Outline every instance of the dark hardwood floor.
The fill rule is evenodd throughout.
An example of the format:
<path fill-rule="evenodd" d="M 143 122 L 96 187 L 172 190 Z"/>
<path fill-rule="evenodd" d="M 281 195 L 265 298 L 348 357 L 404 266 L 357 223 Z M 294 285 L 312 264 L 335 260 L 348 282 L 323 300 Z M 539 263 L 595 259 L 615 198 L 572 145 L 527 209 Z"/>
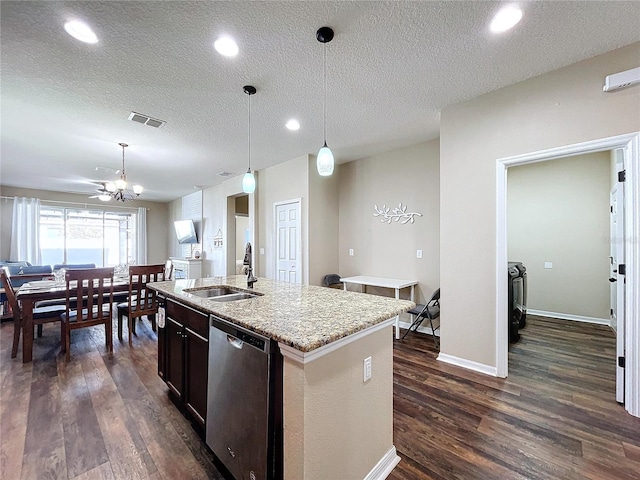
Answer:
<path fill-rule="evenodd" d="M 510 377 L 504 381 L 438 362 L 431 337 L 414 333 L 394 345 L 394 443 L 402 459 L 389 479 L 640 479 L 640 420 L 629 416 L 615 401 L 614 337 L 605 327 L 531 317 L 520 342 L 512 345 L 509 363 Z M 73 333 L 71 362 L 67 364 L 60 354 L 59 325 L 45 325 L 44 336 L 34 341 L 34 363 L 23 365 L 19 358 L 9 359 L 13 326 L 8 322 L 0 326 L 0 479 L 164 479 L 221 478 L 211 453 L 167 397 L 165 384 L 156 376 L 157 338 L 146 321 L 139 325 L 132 349 L 115 339 L 113 356 L 106 353 L 103 328 L 91 328 Z"/>
<path fill-rule="evenodd" d="M 389 479 L 591 479 L 595 480 L 640 479 L 640 419 L 630 416 L 615 400 L 615 338 L 609 327 L 530 316 L 520 341 L 511 345 L 509 355 L 509 378 L 499 379 L 471 372 L 437 361 L 432 339 L 428 336 L 411 334 L 402 342 L 396 342 L 394 350 L 394 443 L 402 459 Z"/>

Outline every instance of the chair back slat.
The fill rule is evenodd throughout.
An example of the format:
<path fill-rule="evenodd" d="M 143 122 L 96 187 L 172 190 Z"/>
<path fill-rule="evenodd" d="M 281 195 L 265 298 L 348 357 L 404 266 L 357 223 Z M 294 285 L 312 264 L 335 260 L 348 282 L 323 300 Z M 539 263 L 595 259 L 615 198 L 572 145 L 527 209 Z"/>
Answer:
<path fill-rule="evenodd" d="M 6 297 L 15 318 L 19 318 L 20 313 L 20 309 L 12 283 L 10 278 L 5 268 L 0 268 L 0 277 L 2 284 L 3 289 L 4 287 Z"/>
<path fill-rule="evenodd" d="M 78 311 L 77 322 L 99 323 L 106 318 L 111 318 L 113 305 L 113 285 L 114 267 L 104 268 L 69 270 L 66 271 L 67 292 L 66 307 L 68 317 L 77 299 L 77 305 Z M 83 299 L 82 302 L 78 299 Z"/>
<path fill-rule="evenodd" d="M 162 281 L 165 279 L 165 265 L 161 264 L 153 265 L 129 266 L 129 272 L 130 281 L 129 290 L 129 298 L 128 302 L 129 314 L 132 318 L 157 313 L 157 300 L 155 290 L 147 289 L 147 283 Z"/>

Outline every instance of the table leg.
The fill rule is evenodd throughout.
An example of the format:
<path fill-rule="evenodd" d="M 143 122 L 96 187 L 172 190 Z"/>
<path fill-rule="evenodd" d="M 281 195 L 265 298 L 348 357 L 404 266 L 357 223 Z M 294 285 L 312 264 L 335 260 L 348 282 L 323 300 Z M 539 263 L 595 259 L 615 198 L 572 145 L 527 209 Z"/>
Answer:
<path fill-rule="evenodd" d="M 397 315 L 395 319 L 395 324 L 396 340 L 400 338 L 399 316 L 400 315 Z M 400 291 L 397 287 L 395 290 L 395 298 L 399 300 L 400 298 Z"/>
<path fill-rule="evenodd" d="M 23 345 L 23 363 L 28 363 L 32 361 L 33 339 L 33 312 L 34 302 L 28 299 L 24 299 L 22 302 L 22 323 Z"/>
<path fill-rule="evenodd" d="M 343 282 L 343 290 L 346 291 L 347 291 L 347 282 Z"/>

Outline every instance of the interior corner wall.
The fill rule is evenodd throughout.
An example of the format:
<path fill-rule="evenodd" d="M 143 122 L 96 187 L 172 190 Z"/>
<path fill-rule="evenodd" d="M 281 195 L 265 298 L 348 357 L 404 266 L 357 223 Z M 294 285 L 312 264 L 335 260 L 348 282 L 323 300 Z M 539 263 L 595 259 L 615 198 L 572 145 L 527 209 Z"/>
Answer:
<path fill-rule="evenodd" d="M 610 250 L 609 202 L 610 192 L 610 152 L 605 151 L 513 167 L 507 169 L 507 195 L 508 257 L 510 261 L 521 261 L 527 269 L 527 309 L 599 319 L 608 323 L 610 304 L 609 260 Z M 545 268 L 545 262 L 551 262 L 552 268 Z"/>
<path fill-rule="evenodd" d="M 228 252 L 235 253 L 235 241 L 229 244 L 228 238 L 235 238 L 235 221 L 229 226 L 229 213 L 228 209 L 230 201 L 234 206 L 232 210 L 235 214 L 235 196 L 244 195 L 242 188 L 242 175 L 228 179 L 216 186 L 203 190 L 203 246 L 203 277 L 216 276 L 227 276 Z M 256 221 L 255 208 L 256 194 L 248 194 L 248 203 L 249 224 L 251 241 L 254 248 L 254 262 L 257 262 L 257 256 L 258 244 L 255 226 Z M 218 232 L 222 233 L 223 240 L 221 245 L 216 245 L 214 239 Z M 255 172 L 258 185 L 259 183 L 258 172 Z M 233 232 L 228 232 L 230 227 Z M 259 271 L 256 275 L 262 275 Z"/>
<path fill-rule="evenodd" d="M 273 203 L 301 198 L 301 232 L 303 272 L 302 270 L 303 284 L 309 284 L 308 252 L 309 248 L 308 226 L 309 222 L 309 199 L 308 172 L 309 154 L 298 157 L 265 169 L 259 172 L 259 183 L 257 187 L 258 197 L 258 234 L 260 241 L 259 247 L 264 248 L 265 254 L 258 253 L 257 260 L 260 276 L 272 279 L 276 278 L 275 271 L 276 251 Z"/>
<path fill-rule="evenodd" d="M 137 200 L 126 204 L 126 207 L 134 209 L 141 207 L 147 208 L 147 236 L 148 240 L 147 253 L 147 262 L 152 263 L 165 263 L 169 249 L 167 233 L 170 214 L 170 207 L 169 203 Z M 104 203 L 97 199 L 90 199 L 86 195 L 6 186 L 2 186 L 2 196 L 36 198 L 52 202 L 60 202 L 63 206 L 67 203 L 72 203 L 78 206 L 92 205 L 101 210 L 109 207 L 109 203 Z M 2 242 L 1 253 L 2 258 L 9 257 L 13 210 L 13 200 L 2 200 L 1 217 L 1 237 Z"/>
<path fill-rule="evenodd" d="M 640 42 L 619 49 L 513 85 L 445 109 L 441 112 L 440 165 L 440 256 L 442 299 L 441 322 L 441 353 L 488 366 L 496 367 L 496 175 L 497 159 L 557 147 L 640 131 L 640 85 L 607 93 L 601 91 L 606 75 L 637 67 L 640 56 Z"/>
<path fill-rule="evenodd" d="M 364 275 L 418 280 L 418 299 L 428 298 L 440 284 L 439 201 L 439 139 L 430 141 L 341 165 L 339 180 L 339 272 L 341 276 Z M 402 223 L 408 218 L 384 223 L 381 216 L 374 217 L 374 205 L 395 209 L 401 204 L 410 213 L 418 213 L 413 222 Z M 422 250 L 423 258 L 417 259 L 417 250 Z M 353 249 L 355 255 L 349 256 L 349 249 Z"/>
<path fill-rule="evenodd" d="M 333 174 L 327 177 L 320 176 L 317 171 L 315 155 L 309 155 L 309 223 L 308 235 L 309 243 L 309 285 L 320 285 L 325 274 L 338 273 L 339 269 L 338 249 L 339 237 L 339 181 L 341 166 L 337 165 Z"/>

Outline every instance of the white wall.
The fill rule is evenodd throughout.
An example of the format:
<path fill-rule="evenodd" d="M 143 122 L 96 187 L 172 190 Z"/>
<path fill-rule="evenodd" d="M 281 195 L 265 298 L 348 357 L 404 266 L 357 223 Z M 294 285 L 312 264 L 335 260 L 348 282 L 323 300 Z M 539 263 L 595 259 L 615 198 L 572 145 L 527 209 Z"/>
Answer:
<path fill-rule="evenodd" d="M 441 316 L 441 352 L 446 354 L 488 366 L 496 366 L 496 303 L 496 159 L 608 137 L 640 130 L 640 87 L 636 86 L 610 93 L 603 93 L 602 86 L 607 75 L 637 67 L 640 56 L 640 42 L 614 51 L 505 88 L 443 110 L 441 115 L 440 168 L 441 206 L 440 227 L 442 305 Z"/>
<path fill-rule="evenodd" d="M 422 299 L 428 298 L 440 283 L 439 206 L 439 140 L 427 142 L 341 165 L 339 191 L 339 225 L 340 229 L 339 258 L 339 274 L 343 276 L 366 275 L 419 280 L 418 290 Z M 422 217 L 415 217 L 415 222 L 404 224 L 394 221 L 390 224 L 382 223 L 380 217 L 374 217 L 374 206 L 398 207 L 400 203 L 406 206 L 408 212 L 420 212 Z M 417 249 L 422 249 L 423 259 L 416 259 Z M 354 251 L 354 256 L 348 255 L 351 247 Z"/>
<path fill-rule="evenodd" d="M 510 261 L 521 261 L 527 269 L 528 293 L 527 309 L 595 318 L 608 323 L 610 303 L 609 262 L 609 229 L 610 153 L 606 151 L 509 168 L 507 192 L 508 257 Z M 552 262 L 552 269 L 545 269 L 544 262 Z"/>

